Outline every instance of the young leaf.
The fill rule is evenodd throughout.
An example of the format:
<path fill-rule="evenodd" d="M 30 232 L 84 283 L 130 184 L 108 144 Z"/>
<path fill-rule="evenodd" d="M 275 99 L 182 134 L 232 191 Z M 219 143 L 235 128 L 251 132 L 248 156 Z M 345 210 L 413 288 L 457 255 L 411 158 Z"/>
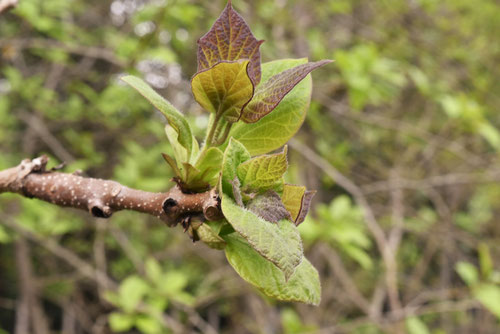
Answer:
<path fill-rule="evenodd" d="M 174 156 L 176 161 L 179 168 L 182 168 L 182 163 L 189 161 L 188 152 L 186 149 L 179 141 L 179 134 L 174 128 L 169 125 L 165 125 L 165 132 L 170 144 L 171 145 L 174 152 Z"/>
<path fill-rule="evenodd" d="M 285 280 L 288 280 L 302 260 L 303 254 L 302 244 L 299 233 L 295 225 L 288 220 L 281 220 L 276 223 L 269 222 L 261 218 L 254 213 L 237 205 L 229 195 L 223 193 L 221 206 L 224 216 L 231 225 L 257 252 L 277 266 L 285 274 Z"/>
<path fill-rule="evenodd" d="M 193 144 L 193 137 L 191 129 L 187 121 L 184 117 L 182 113 L 177 110 L 173 105 L 157 93 L 145 82 L 141 79 L 131 75 L 120 78 L 134 88 L 162 113 L 163 113 L 169 123 L 169 125 L 173 127 L 178 134 L 178 141 L 187 151 L 189 156 L 191 155 Z"/>
<path fill-rule="evenodd" d="M 276 154 L 259 156 L 245 162 L 240 165 L 237 170 L 237 174 L 243 187 L 247 187 L 251 189 L 266 190 L 274 187 L 282 183 L 283 175 L 286 171 L 288 167 L 287 158 L 287 147 L 285 146 L 282 152 Z"/>
<path fill-rule="evenodd" d="M 180 179 L 184 178 L 183 177 L 183 175 L 180 169 L 178 168 L 176 160 L 169 155 L 165 153 L 162 153 L 162 155 L 165 161 L 167 162 L 174 172 L 175 176 Z"/>
<path fill-rule="evenodd" d="M 212 147 L 207 150 L 203 152 L 203 155 L 199 157 L 198 161 L 196 162 L 195 166 L 200 172 L 200 177 L 207 182 L 212 186 L 216 185 L 216 180 L 214 180 L 220 171 L 221 169 L 223 158 L 223 152 L 219 149 L 215 147 Z"/>
<path fill-rule="evenodd" d="M 237 167 L 241 164 L 250 159 L 250 155 L 244 146 L 236 140 L 231 139 L 225 151 L 222 166 L 222 176 L 221 181 L 222 189 L 220 191 L 231 195 L 233 187 L 232 183 L 237 176 Z"/>
<path fill-rule="evenodd" d="M 286 220 L 291 220 L 291 216 L 285 207 L 280 197 L 276 192 L 272 190 L 268 190 L 265 194 L 258 195 L 248 203 L 247 208 L 249 210 L 256 214 L 260 217 L 269 222 L 277 223 L 278 221 L 288 219 Z"/>
<path fill-rule="evenodd" d="M 295 185 L 285 184 L 283 189 L 282 200 L 285 207 L 291 215 L 293 221 L 295 221 L 299 215 L 302 204 L 302 200 L 306 190 L 306 186 L 299 186 Z"/>
<path fill-rule="evenodd" d="M 253 85 L 257 85 L 260 81 L 261 76 L 260 61 L 260 45 L 264 42 L 256 39 L 252 33 L 249 27 L 244 20 L 232 7 L 231 1 L 228 1 L 227 6 L 216 21 L 210 30 L 202 37 L 198 41 L 198 72 L 212 67 L 216 64 L 222 61 L 232 61 L 242 59 L 246 59 L 250 61 L 248 68 L 248 73 Z"/>
<path fill-rule="evenodd" d="M 268 153 L 284 145 L 299 129 L 304 121 L 311 97 L 312 81 L 310 76 L 308 76 L 299 83 L 289 92 L 272 112 L 258 122 L 252 123 L 237 122 L 231 129 L 230 136 L 239 141 L 246 147 L 252 156 Z M 271 77 L 286 70 L 307 62 L 307 59 L 288 59 L 269 62 L 262 65 L 262 81 L 266 82 Z"/>
<path fill-rule="evenodd" d="M 258 86 L 252 99 L 244 109 L 241 117 L 244 122 L 248 123 L 252 123 L 256 122 L 274 110 L 284 97 L 302 80 L 313 70 L 326 64 L 331 62 L 331 60 L 323 60 L 316 62 L 308 63 L 300 65 L 282 72 L 272 77 L 263 84 Z"/>
<path fill-rule="evenodd" d="M 309 210 L 312 199 L 316 192 L 317 191 L 305 191 L 304 195 L 301 202 L 301 207 L 299 213 L 299 214 L 295 220 L 295 225 L 297 226 L 301 224 L 304 221 Z"/>
<path fill-rule="evenodd" d="M 249 60 L 240 60 L 242 61 L 228 62 L 226 61 L 217 63 L 213 67 L 199 72 L 193 77 L 191 82 L 192 90 L 195 100 L 206 110 L 217 115 L 220 119 L 221 115 L 229 122 L 238 122 L 242 110 L 252 97 L 254 92 L 254 86 L 247 72 L 249 64 Z"/>
<path fill-rule="evenodd" d="M 218 234 L 218 232 L 213 229 L 206 223 L 205 223 L 198 227 L 197 231 L 196 232 L 200 240 L 204 242 L 208 247 L 219 250 L 224 249 L 226 243 L 225 242 Z"/>
<path fill-rule="evenodd" d="M 292 219 L 295 223 L 296 226 L 300 225 L 304 220 L 309 210 L 310 205 L 312 198 L 317 191 L 307 191 L 304 186 L 300 186 L 285 184 L 283 189 L 282 200 L 285 207 L 291 215 Z"/>
<path fill-rule="evenodd" d="M 235 233 L 224 236 L 226 243 L 225 252 L 229 263 L 243 279 L 255 286 L 266 295 L 270 297 L 285 301 L 290 301 L 301 302 L 314 305 L 319 305 L 321 297 L 321 289 L 318 272 L 304 256 L 292 276 L 286 281 L 282 272 L 271 263 L 263 258 L 244 240 Z"/>

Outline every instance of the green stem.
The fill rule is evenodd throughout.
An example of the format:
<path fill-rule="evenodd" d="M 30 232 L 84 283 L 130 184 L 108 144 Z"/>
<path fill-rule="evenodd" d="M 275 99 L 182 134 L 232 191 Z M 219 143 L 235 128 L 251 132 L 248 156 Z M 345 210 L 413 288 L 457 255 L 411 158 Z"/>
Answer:
<path fill-rule="evenodd" d="M 228 136 L 230 131 L 233 124 L 234 123 L 227 123 L 225 127 L 224 132 L 222 136 L 216 139 L 215 146 L 219 146 L 223 144 L 226 140 Z"/>
<path fill-rule="evenodd" d="M 207 149 L 212 146 L 217 127 L 220 119 L 220 115 L 217 113 L 216 113 L 214 118 L 207 136 L 206 139 L 204 147 L 204 150 Z"/>

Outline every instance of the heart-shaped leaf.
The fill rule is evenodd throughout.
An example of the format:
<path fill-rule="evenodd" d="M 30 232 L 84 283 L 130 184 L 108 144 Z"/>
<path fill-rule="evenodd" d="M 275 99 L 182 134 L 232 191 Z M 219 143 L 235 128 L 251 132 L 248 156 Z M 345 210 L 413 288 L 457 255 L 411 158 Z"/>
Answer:
<path fill-rule="evenodd" d="M 241 59 L 246 59 L 250 61 L 248 72 L 250 78 L 255 86 L 260 82 L 261 75 L 260 62 L 260 45 L 264 42 L 256 39 L 245 21 L 232 7 L 231 1 L 228 1 L 227 5 L 210 30 L 202 37 L 198 41 L 198 72 L 212 67 L 222 61 L 233 61 Z"/>
<path fill-rule="evenodd" d="M 224 117 L 227 121 L 232 123 L 238 121 L 242 110 L 252 97 L 254 90 L 254 86 L 247 72 L 249 62 L 247 59 L 233 62 L 221 62 L 216 64 L 210 68 L 197 73 L 192 79 L 191 83 L 193 95 L 198 103 L 206 110 L 216 115 L 216 118 Z"/>
<path fill-rule="evenodd" d="M 154 106 L 161 112 L 163 113 L 172 128 L 174 128 L 178 135 L 178 141 L 187 151 L 187 155 L 190 156 L 193 149 L 193 137 L 191 129 L 187 121 L 184 117 L 182 113 L 178 111 L 175 107 L 156 92 L 145 82 L 141 79 L 131 75 L 120 78 L 134 88 L 150 102 Z"/>
<path fill-rule="evenodd" d="M 284 97 L 301 81 L 312 71 L 317 68 L 331 62 L 331 60 L 324 60 L 316 62 L 306 63 L 284 71 L 272 77 L 263 84 L 258 86 L 252 99 L 248 104 L 243 111 L 241 119 L 247 123 L 252 123 L 256 122 L 274 110 Z"/>
<path fill-rule="evenodd" d="M 225 249 L 226 256 L 230 264 L 243 279 L 255 286 L 266 295 L 270 297 L 285 301 L 301 302 L 314 305 L 319 305 L 321 297 L 321 287 L 318 272 L 304 256 L 295 271 L 287 281 L 281 271 L 271 263 L 263 258 L 244 240 L 235 233 L 223 236 L 227 243 Z"/>

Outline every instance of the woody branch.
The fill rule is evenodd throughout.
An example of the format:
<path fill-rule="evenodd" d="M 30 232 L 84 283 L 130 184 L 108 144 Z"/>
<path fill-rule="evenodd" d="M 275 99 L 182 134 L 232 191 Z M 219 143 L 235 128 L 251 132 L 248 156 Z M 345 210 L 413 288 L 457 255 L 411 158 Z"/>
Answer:
<path fill-rule="evenodd" d="M 108 218 L 116 211 L 125 210 L 131 210 L 149 214 L 155 216 L 163 221 L 169 226 L 174 226 L 178 223 L 194 217 L 200 217 L 207 220 L 221 219 L 221 214 L 218 195 L 214 189 L 201 193 L 186 194 L 177 186 L 172 187 L 169 191 L 162 193 L 148 192 L 129 188 L 114 181 L 83 177 L 77 174 L 62 173 L 46 169 L 48 159 L 45 155 L 32 160 L 27 159 L 22 161 L 18 166 L 0 171 L 0 193 L 9 192 L 16 193 L 29 198 L 35 198 L 64 207 L 70 207 L 87 210 L 95 217 Z"/>

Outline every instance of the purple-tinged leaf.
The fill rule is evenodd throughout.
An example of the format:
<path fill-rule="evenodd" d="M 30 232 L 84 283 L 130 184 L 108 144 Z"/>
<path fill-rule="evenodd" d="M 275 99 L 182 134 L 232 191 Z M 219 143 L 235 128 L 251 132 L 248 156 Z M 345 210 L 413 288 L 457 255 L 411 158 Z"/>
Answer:
<path fill-rule="evenodd" d="M 248 72 L 253 84 L 256 85 L 260 82 L 261 75 L 260 62 L 260 53 L 259 49 L 263 41 L 255 38 L 245 20 L 232 8 L 231 1 L 228 1 L 227 5 L 210 30 L 202 37 L 198 41 L 198 72 L 202 71 L 209 68 L 222 61 L 233 61 L 247 58 L 250 62 Z"/>
<path fill-rule="evenodd" d="M 295 224 L 296 226 L 300 225 L 305 219 L 306 216 L 309 210 L 312 199 L 316 192 L 317 191 L 306 191 L 302 199 L 300 211 L 297 218 L 296 217 Z"/>
<path fill-rule="evenodd" d="M 307 63 L 284 71 L 272 77 L 268 81 L 257 87 L 254 96 L 251 101 L 247 104 L 242 113 L 241 119 L 247 123 L 254 123 L 274 110 L 284 97 L 302 80 L 313 70 L 333 61 L 331 60 L 324 60 L 320 61 Z"/>
<path fill-rule="evenodd" d="M 269 222 L 277 223 L 279 221 L 284 219 L 291 220 L 291 216 L 285 207 L 279 195 L 274 191 L 270 190 L 265 193 L 261 195 L 256 196 L 253 200 L 248 203 L 247 209 L 251 211 L 260 217 Z"/>

